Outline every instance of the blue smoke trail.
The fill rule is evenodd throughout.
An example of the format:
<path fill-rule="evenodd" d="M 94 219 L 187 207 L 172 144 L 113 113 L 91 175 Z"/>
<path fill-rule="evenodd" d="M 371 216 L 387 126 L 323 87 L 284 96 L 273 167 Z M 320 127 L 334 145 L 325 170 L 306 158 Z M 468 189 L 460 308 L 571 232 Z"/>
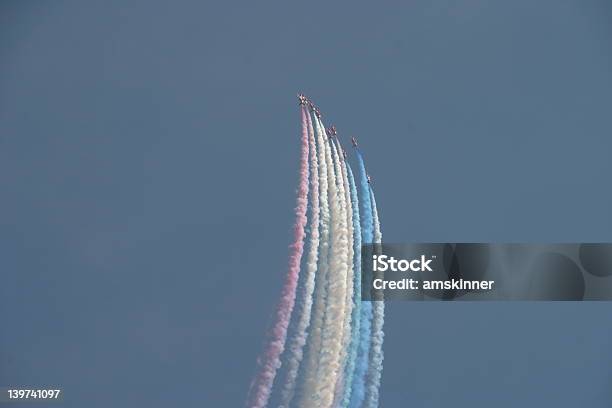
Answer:
<path fill-rule="evenodd" d="M 355 372 L 353 379 L 352 392 L 351 398 L 349 406 L 352 408 L 360 408 L 365 397 L 365 383 L 369 360 L 372 313 L 372 306 L 371 302 L 362 302 L 361 309 L 361 314 L 360 337 Z M 361 152 L 357 149 L 357 157 L 359 168 L 359 175 L 361 203 L 363 217 L 361 220 L 362 243 L 373 243 L 373 219 L 370 195 L 370 190 L 364 160 Z"/>
<path fill-rule="evenodd" d="M 379 389 L 383 367 L 383 362 L 384 356 L 383 352 L 384 332 L 383 330 L 385 309 L 384 300 L 373 302 L 372 336 L 372 340 L 370 358 L 370 363 L 367 376 L 367 389 L 366 398 L 364 406 L 367 408 L 374 408 L 378 407 L 379 401 Z M 374 192 L 370 185 L 370 194 L 372 206 L 374 229 L 373 237 L 374 243 L 380 244 L 382 241 L 382 236 Z"/>
<path fill-rule="evenodd" d="M 351 339 L 344 372 L 344 391 L 341 403 L 341 408 L 347 408 L 350 401 L 355 364 L 359 342 L 361 298 L 361 235 L 358 194 L 353 174 L 351 168 L 347 163 L 347 172 L 349 181 L 351 202 L 352 202 L 353 223 L 354 271 L 354 292 L 353 301 Z"/>

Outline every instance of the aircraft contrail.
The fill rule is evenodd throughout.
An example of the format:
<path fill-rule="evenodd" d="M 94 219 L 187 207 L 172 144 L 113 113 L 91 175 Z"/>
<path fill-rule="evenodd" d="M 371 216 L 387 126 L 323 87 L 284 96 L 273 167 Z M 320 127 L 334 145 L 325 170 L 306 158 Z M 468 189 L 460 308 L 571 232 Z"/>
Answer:
<path fill-rule="evenodd" d="M 383 330 L 385 306 L 383 300 L 372 302 L 373 311 L 372 326 L 372 341 L 369 367 L 367 377 L 367 392 L 366 396 L 365 407 L 372 408 L 378 407 L 379 399 L 379 390 L 383 366 L 383 348 L 384 334 Z M 373 242 L 379 245 L 382 241 L 382 236 L 374 192 L 370 185 L 370 194 L 372 209 L 374 230 L 373 231 Z"/>
<path fill-rule="evenodd" d="M 353 266 L 354 274 L 353 306 L 351 324 L 351 340 L 344 370 L 344 387 L 342 400 L 340 406 L 344 408 L 348 406 L 351 396 L 353 375 L 355 368 L 355 361 L 357 354 L 357 349 L 359 344 L 360 326 L 361 296 L 361 233 L 358 196 L 354 178 L 351 167 L 347 165 L 347 171 L 349 183 L 353 217 L 352 216 L 353 230 L 353 241 L 354 253 Z"/>
<path fill-rule="evenodd" d="M 287 372 L 284 385 L 281 391 L 279 408 L 288 408 L 295 394 L 296 381 L 300 365 L 303 358 L 304 347 L 308 338 L 308 330 L 310 323 L 315 283 L 315 276 L 318 264 L 319 241 L 320 206 L 319 193 L 319 163 L 317 155 L 317 149 L 311 117 L 308 113 L 307 120 L 309 138 L 310 170 L 311 174 L 310 183 L 311 192 L 310 199 L 311 216 L 310 221 L 310 246 L 306 262 L 306 269 L 303 275 L 304 283 L 304 292 L 300 312 L 294 334 L 289 345 L 286 368 Z M 322 245 L 327 245 L 326 238 Z M 326 174 L 321 177 L 326 179 Z M 328 199 L 326 193 L 324 199 Z"/>
<path fill-rule="evenodd" d="M 333 180 L 328 180 L 328 174 L 327 151 L 329 147 L 323 134 L 323 130 L 318 121 L 314 120 L 314 126 L 317 138 L 320 185 L 320 196 L 321 216 L 320 249 L 318 267 L 315 286 L 314 300 L 310 326 L 311 330 L 305 364 L 302 370 L 303 374 L 303 382 L 300 406 L 305 406 L 312 397 L 314 391 L 320 351 L 321 335 L 325 311 L 325 303 L 327 295 L 327 278 L 329 267 L 330 214 L 329 209 L 329 185 Z"/>
<path fill-rule="evenodd" d="M 333 143 L 329 143 L 330 149 L 326 151 L 328 164 L 333 164 L 334 168 L 333 172 L 328 167 L 328 177 L 335 182 L 329 184 L 329 190 L 331 198 L 330 205 L 332 216 L 331 230 L 332 242 L 332 255 L 330 259 L 330 270 L 328 288 L 327 305 L 321 343 L 321 353 L 317 375 L 317 385 L 315 393 L 315 407 L 331 407 L 333 401 L 336 379 L 342 368 L 339 358 L 342 345 L 342 333 L 345 309 L 348 244 L 347 219 L 344 187 L 339 155 Z"/>
<path fill-rule="evenodd" d="M 307 221 L 307 215 L 309 172 L 308 163 L 309 145 L 306 107 L 302 107 L 301 112 L 302 126 L 300 172 L 300 178 L 297 196 L 296 217 L 294 228 L 294 242 L 290 245 L 289 266 L 276 314 L 276 321 L 270 334 L 270 338 L 263 354 L 258 362 L 258 373 L 254 379 L 247 400 L 247 407 L 262 408 L 267 405 L 277 370 L 280 366 L 280 357 L 284 350 L 288 327 L 295 301 L 297 284 L 300 270 L 300 265 L 304 247 L 305 228 Z"/>
<path fill-rule="evenodd" d="M 383 341 L 384 305 L 380 302 L 362 302 L 362 276 L 361 259 L 362 243 L 381 242 L 381 234 L 378 210 L 361 151 L 356 149 L 358 172 L 354 174 L 339 141 L 335 127 L 324 128 L 319 108 L 303 95 L 299 94 L 302 124 L 299 185 L 297 195 L 296 218 L 294 226 L 294 241 L 290 246 L 288 270 L 271 330 L 258 363 L 257 372 L 249 390 L 246 408 L 265 408 L 274 401 L 278 408 L 373 408 L 378 405 L 383 355 L 382 351 Z M 275 380 L 282 362 L 285 366 L 283 382 Z M 357 147 L 357 139 L 351 138 L 352 145 Z M 273 387 L 277 391 L 271 399 Z"/>
<path fill-rule="evenodd" d="M 354 290 L 354 268 L 353 261 L 355 256 L 353 242 L 354 238 L 353 215 L 350 186 L 348 178 L 349 165 L 346 161 L 345 153 L 340 144 L 338 138 L 334 139 L 337 152 L 342 152 L 341 163 L 342 178 L 344 193 L 344 199 L 346 206 L 347 224 L 347 249 L 348 253 L 347 266 L 345 308 L 342 336 L 341 352 L 339 358 L 340 364 L 340 368 L 335 384 L 333 406 L 338 407 L 342 401 L 344 390 L 344 368 L 346 363 L 351 342 L 352 324 L 352 317 Z"/>
<path fill-rule="evenodd" d="M 370 301 L 362 302 L 360 320 L 360 337 L 355 369 L 353 380 L 351 397 L 349 405 L 352 408 L 360 408 L 365 398 L 365 384 L 369 360 L 372 312 L 372 305 Z M 359 165 L 360 199 L 363 216 L 361 219 L 362 243 L 372 243 L 373 237 L 373 219 L 369 189 L 368 177 L 363 157 L 360 151 L 356 149 L 358 163 Z"/>

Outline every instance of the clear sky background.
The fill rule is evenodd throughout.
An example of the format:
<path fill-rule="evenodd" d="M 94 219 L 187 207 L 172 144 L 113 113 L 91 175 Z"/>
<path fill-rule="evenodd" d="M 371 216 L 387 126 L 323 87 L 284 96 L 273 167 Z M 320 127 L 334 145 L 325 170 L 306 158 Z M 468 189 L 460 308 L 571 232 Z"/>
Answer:
<path fill-rule="evenodd" d="M 55 385 L 64 388 L 66 407 L 235 407 L 243 404 L 286 268 L 297 178 L 300 128 L 296 92 L 303 91 L 319 104 L 328 124 L 335 123 L 347 148 L 351 134 L 359 138 L 374 182 L 386 242 L 429 241 L 559 242 L 612 241 L 612 115 L 612 7 L 608 1 L 400 1 L 388 2 L 34 1 L 0 2 L 0 322 L 0 385 Z M 609 407 L 612 400 L 612 306 L 608 303 L 405 303 L 388 305 L 381 407 L 497 406 Z"/>

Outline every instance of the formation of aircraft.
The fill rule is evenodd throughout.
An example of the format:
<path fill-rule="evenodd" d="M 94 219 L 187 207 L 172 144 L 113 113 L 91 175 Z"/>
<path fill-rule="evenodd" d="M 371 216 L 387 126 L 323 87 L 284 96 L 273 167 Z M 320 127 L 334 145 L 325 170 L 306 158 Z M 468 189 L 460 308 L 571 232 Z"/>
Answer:
<path fill-rule="evenodd" d="M 309 102 L 307 97 L 304 95 L 300 93 L 298 96 L 300 106 L 304 106 L 305 105 Z"/>
<path fill-rule="evenodd" d="M 311 112 L 312 112 L 320 119 L 322 115 L 319 108 L 310 100 L 302 93 L 298 93 L 297 97 L 298 97 L 300 107 L 301 106 L 308 106 Z M 330 139 L 335 136 L 337 137 L 337 128 L 333 124 L 331 127 L 324 130 Z M 359 146 L 355 137 L 351 137 L 351 142 L 353 147 Z M 347 154 L 345 150 L 341 147 L 341 151 L 344 158 L 347 159 Z M 371 183 L 371 178 L 368 174 L 367 177 L 368 183 Z"/>
<path fill-rule="evenodd" d="M 298 93 L 297 97 L 299 101 L 299 105 L 302 106 L 308 105 L 309 109 L 320 119 L 322 115 L 318 107 L 302 93 Z"/>

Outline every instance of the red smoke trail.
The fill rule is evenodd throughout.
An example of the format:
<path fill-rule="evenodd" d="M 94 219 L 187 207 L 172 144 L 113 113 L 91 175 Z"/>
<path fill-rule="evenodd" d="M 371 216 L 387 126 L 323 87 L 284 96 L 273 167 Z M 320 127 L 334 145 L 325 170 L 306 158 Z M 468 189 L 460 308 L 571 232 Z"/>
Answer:
<path fill-rule="evenodd" d="M 315 138 L 313 125 L 309 115 L 307 115 L 310 147 L 310 200 L 311 214 L 310 223 L 311 233 L 309 253 L 306 258 L 305 269 L 302 273 L 304 281 L 304 292 L 302 302 L 298 307 L 300 308 L 295 330 L 295 335 L 290 340 L 287 350 L 286 369 L 287 373 L 285 383 L 281 392 L 279 408 L 288 408 L 294 396 L 299 368 L 304 356 L 304 349 L 309 336 L 308 330 L 311 322 L 314 288 L 319 256 L 319 246 L 322 241 L 326 246 L 327 238 L 320 239 L 319 227 L 320 219 L 319 178 L 319 165 L 317 153 L 317 144 Z M 326 191 L 323 199 L 327 199 Z M 319 146 L 319 150 L 324 147 Z"/>
<path fill-rule="evenodd" d="M 294 242 L 290 245 L 289 266 L 282 293 L 281 300 L 277 309 L 277 318 L 271 333 L 270 338 L 264 353 L 258 361 L 258 372 L 252 383 L 247 400 L 247 408 L 264 408 L 268 402 L 276 373 L 281 364 L 280 357 L 284 350 L 288 328 L 296 297 L 296 291 L 304 247 L 305 228 L 307 221 L 307 208 L 309 173 L 308 163 L 309 145 L 306 107 L 302 107 L 301 111 L 302 127 L 300 177 L 296 209 L 296 220 L 294 226 Z"/>

